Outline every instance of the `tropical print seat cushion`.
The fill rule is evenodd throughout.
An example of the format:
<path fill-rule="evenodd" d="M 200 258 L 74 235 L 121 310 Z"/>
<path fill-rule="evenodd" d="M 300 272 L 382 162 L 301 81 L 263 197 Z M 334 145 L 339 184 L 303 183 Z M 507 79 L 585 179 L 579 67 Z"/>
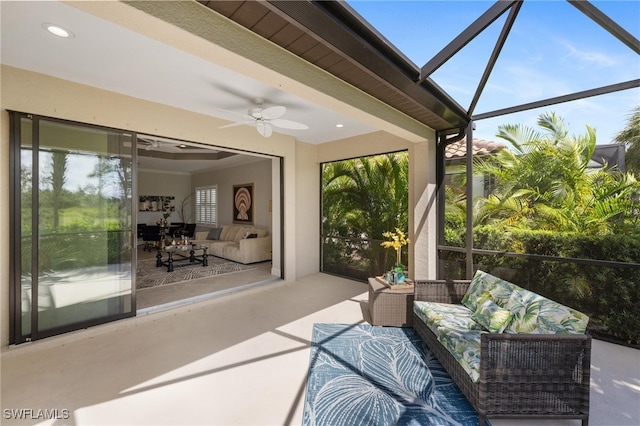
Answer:
<path fill-rule="evenodd" d="M 437 335 L 441 344 L 450 352 L 475 383 L 479 380 L 480 363 L 480 347 L 481 335 L 485 331 L 475 330 L 456 329 L 447 327 L 439 327 Z"/>
<path fill-rule="evenodd" d="M 438 330 L 439 327 L 447 327 L 465 330 L 475 330 L 479 331 L 483 328 L 472 319 L 472 312 L 464 306 L 457 304 L 451 304 L 423 301 L 416 301 L 414 304 L 414 311 L 419 318 L 439 337 Z"/>
<path fill-rule="evenodd" d="M 414 312 L 430 329 L 445 348 L 451 353 L 473 380 L 477 381 L 479 377 L 480 355 L 480 335 L 483 331 L 482 326 L 472 319 L 473 313 L 464 306 L 457 304 L 450 304 L 422 301 L 415 301 L 414 306 Z"/>

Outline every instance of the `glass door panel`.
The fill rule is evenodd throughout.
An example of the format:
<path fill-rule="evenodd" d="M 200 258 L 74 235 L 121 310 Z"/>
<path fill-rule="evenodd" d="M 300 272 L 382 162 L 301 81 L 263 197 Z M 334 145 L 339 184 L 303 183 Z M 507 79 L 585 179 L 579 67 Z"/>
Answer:
<path fill-rule="evenodd" d="M 21 206 L 20 213 L 21 229 L 20 242 L 21 248 L 20 317 L 22 340 L 35 339 L 116 319 L 134 314 L 134 292 L 132 272 L 132 156 L 132 136 L 118 132 L 43 119 L 24 119 L 21 124 Z"/>
<path fill-rule="evenodd" d="M 18 294 L 19 300 L 17 304 L 19 319 L 19 335 L 26 336 L 31 335 L 31 309 L 33 276 L 32 234 L 34 217 L 32 208 L 34 204 L 33 181 L 34 175 L 33 152 L 33 133 L 32 129 L 33 123 L 31 119 L 26 117 L 20 117 L 20 124 L 20 186 L 20 209 L 19 213 L 20 223 L 19 245 L 20 249 L 20 284 Z"/>

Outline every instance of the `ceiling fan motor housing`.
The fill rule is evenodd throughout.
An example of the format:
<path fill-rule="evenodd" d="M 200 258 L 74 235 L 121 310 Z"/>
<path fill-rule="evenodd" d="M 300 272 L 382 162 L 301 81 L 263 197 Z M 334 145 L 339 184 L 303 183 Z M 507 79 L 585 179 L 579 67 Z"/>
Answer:
<path fill-rule="evenodd" d="M 256 119 L 258 119 L 262 118 L 262 113 L 263 109 L 260 107 L 254 107 L 250 109 L 249 110 L 248 112 L 250 116 Z"/>

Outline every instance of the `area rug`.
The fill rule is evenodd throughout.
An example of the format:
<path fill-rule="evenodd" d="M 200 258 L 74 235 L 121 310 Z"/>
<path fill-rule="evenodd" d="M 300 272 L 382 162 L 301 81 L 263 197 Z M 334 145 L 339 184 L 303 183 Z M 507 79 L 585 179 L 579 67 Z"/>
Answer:
<path fill-rule="evenodd" d="M 308 426 L 401 425 L 478 425 L 477 414 L 432 353 L 426 348 L 417 334 L 410 328 L 377 327 L 366 324 L 351 325 L 339 324 L 315 324 L 313 331 L 310 365 L 305 397 L 303 424 Z"/>
<path fill-rule="evenodd" d="M 139 289 L 155 287 L 190 280 L 209 277 L 218 275 L 255 269 L 254 265 L 245 265 L 234 262 L 221 259 L 212 256 L 208 258 L 208 266 L 204 267 L 200 265 L 175 267 L 173 272 L 167 272 L 167 266 L 156 267 L 156 259 L 148 259 L 137 261 L 136 286 Z"/>

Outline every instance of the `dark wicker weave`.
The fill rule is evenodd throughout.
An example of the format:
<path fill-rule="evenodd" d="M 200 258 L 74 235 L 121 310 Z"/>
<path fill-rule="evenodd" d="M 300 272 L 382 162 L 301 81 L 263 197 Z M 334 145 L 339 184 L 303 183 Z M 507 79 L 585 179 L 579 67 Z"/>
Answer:
<path fill-rule="evenodd" d="M 369 308 L 372 325 L 379 326 L 412 327 L 412 314 L 414 293 L 413 288 L 409 289 L 390 289 L 379 282 L 374 278 L 369 278 Z"/>
<path fill-rule="evenodd" d="M 414 314 L 413 327 L 432 351 L 478 413 L 480 426 L 484 425 L 486 419 L 492 417 L 515 418 L 581 418 L 583 426 L 588 426 L 589 403 L 591 335 L 496 334 L 483 333 L 481 337 L 480 380 L 475 384 L 450 352 L 438 342 L 434 333 Z M 470 282 L 466 281 L 447 282 L 441 281 L 421 281 L 415 283 L 415 299 L 445 303 L 459 303 Z"/>

